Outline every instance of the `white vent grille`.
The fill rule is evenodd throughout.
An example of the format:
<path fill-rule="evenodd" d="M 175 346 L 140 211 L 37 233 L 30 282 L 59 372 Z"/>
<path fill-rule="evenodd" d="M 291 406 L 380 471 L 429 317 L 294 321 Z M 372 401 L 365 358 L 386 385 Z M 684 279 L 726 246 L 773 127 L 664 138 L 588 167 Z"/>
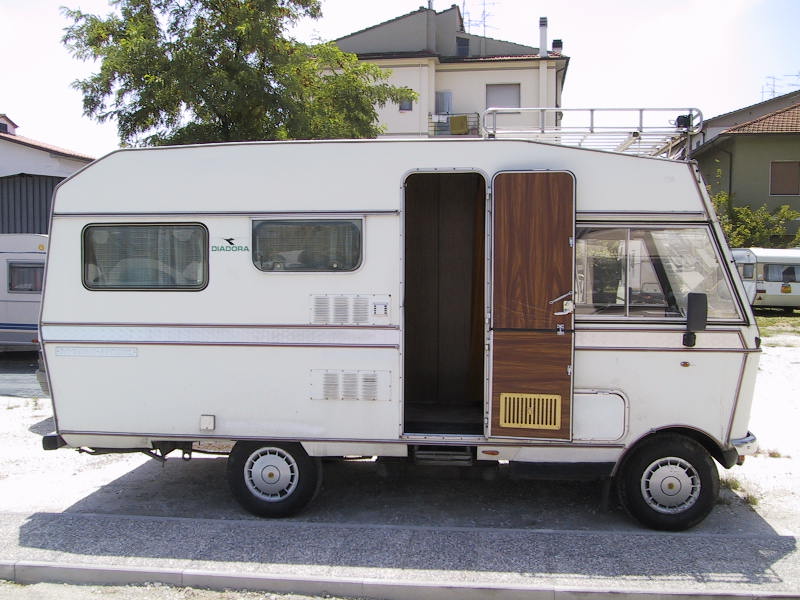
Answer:
<path fill-rule="evenodd" d="M 339 384 L 339 374 L 335 372 L 326 372 L 322 374 L 322 394 L 324 399 L 335 400 L 340 397 Z"/>
<path fill-rule="evenodd" d="M 322 324 L 330 322 L 330 299 L 326 296 L 317 296 L 313 298 L 313 309 L 312 307 L 313 316 L 312 321 L 316 324 Z"/>
<path fill-rule="evenodd" d="M 368 323 L 370 314 L 370 300 L 366 297 L 357 297 L 353 299 L 352 308 L 352 318 L 354 323 Z"/>
<path fill-rule="evenodd" d="M 311 295 L 311 324 L 350 325 L 388 324 L 390 322 L 389 315 L 390 297 L 386 295 Z"/>
<path fill-rule="evenodd" d="M 391 401 L 391 371 L 352 371 L 330 370 L 311 370 L 311 400 L 372 401 Z"/>

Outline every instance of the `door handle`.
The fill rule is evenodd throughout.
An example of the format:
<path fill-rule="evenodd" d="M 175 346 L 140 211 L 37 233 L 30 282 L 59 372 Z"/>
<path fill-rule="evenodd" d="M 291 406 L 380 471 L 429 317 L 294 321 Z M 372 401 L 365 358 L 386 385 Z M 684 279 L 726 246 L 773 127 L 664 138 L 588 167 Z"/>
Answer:
<path fill-rule="evenodd" d="M 569 314 L 574 311 L 574 303 L 569 300 L 565 300 L 563 304 L 563 310 L 552 313 L 557 316 L 561 316 Z"/>
<path fill-rule="evenodd" d="M 556 316 L 561 316 L 569 314 L 574 311 L 574 302 L 570 300 L 566 300 L 564 299 L 573 296 L 573 291 L 571 290 L 566 293 L 554 299 L 549 301 L 549 304 L 552 305 L 561 300 L 564 300 L 563 305 L 563 310 L 553 313 Z"/>

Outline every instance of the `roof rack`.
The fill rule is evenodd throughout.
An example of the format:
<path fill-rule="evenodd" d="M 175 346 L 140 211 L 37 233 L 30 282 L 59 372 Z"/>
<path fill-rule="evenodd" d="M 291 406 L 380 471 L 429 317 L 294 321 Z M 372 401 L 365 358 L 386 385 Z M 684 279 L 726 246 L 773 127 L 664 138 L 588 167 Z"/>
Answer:
<path fill-rule="evenodd" d="M 488 108 L 482 115 L 482 129 L 484 137 L 492 138 L 509 137 L 532 139 L 556 144 L 637 155 L 654 156 L 675 159 L 687 158 L 690 137 L 700 131 L 703 121 L 702 112 L 696 108 Z"/>

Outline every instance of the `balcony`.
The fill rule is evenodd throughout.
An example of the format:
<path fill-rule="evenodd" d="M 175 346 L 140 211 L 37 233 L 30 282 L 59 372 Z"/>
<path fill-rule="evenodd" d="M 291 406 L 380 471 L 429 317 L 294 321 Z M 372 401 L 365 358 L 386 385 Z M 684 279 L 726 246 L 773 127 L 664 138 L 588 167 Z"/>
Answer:
<path fill-rule="evenodd" d="M 428 137 L 481 137 L 480 124 L 480 117 L 479 113 L 454 113 L 452 114 L 430 114 L 428 118 Z"/>

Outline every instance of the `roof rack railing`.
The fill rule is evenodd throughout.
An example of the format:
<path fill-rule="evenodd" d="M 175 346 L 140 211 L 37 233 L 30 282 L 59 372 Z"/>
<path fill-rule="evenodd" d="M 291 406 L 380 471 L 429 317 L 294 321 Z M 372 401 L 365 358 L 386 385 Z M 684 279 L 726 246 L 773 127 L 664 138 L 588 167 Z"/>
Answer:
<path fill-rule="evenodd" d="M 690 137 L 700 131 L 703 121 L 702 112 L 696 108 L 489 108 L 483 112 L 481 121 L 483 135 L 488 138 L 519 137 L 564 145 L 631 154 L 680 159 L 688 156 Z"/>

